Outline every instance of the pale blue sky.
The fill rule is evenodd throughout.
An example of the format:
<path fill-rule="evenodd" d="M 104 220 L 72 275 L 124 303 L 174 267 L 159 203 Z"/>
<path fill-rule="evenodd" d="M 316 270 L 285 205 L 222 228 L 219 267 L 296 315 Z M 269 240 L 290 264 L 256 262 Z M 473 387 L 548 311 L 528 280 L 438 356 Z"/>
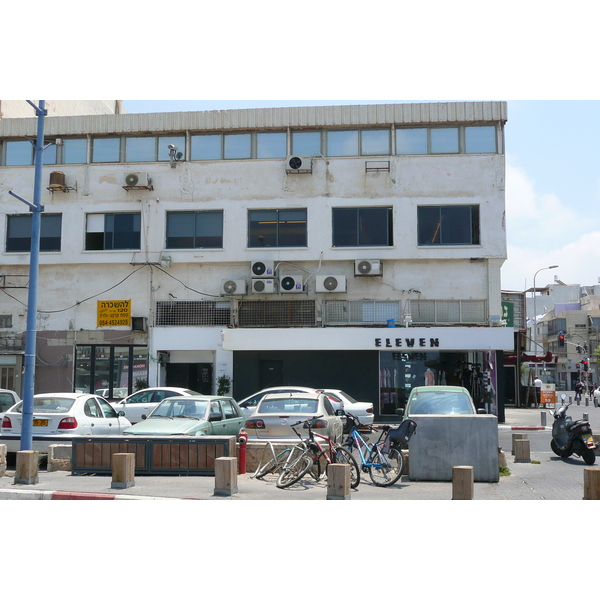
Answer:
<path fill-rule="evenodd" d="M 502 270 L 502 288 L 509 290 L 523 290 L 532 285 L 534 273 L 545 266 L 558 263 L 559 268 L 540 273 L 536 279 L 537 287 L 551 283 L 555 276 L 566 284 L 596 285 L 600 276 L 600 211 L 596 208 L 600 199 L 600 101 L 508 100 L 508 121 L 505 128 L 506 150 L 506 199 L 508 258 Z M 380 103 L 385 102 L 404 102 L 400 100 L 301 100 L 245 101 L 207 100 L 203 101 L 181 100 L 156 101 L 152 100 L 127 100 L 124 107 L 130 112 L 168 112 L 285 106 Z"/>

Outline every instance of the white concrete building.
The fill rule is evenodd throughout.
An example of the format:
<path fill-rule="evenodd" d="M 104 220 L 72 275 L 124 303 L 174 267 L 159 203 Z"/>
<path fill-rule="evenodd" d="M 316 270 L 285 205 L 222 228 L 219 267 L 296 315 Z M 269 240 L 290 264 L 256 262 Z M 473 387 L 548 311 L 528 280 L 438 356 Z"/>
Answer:
<path fill-rule="evenodd" d="M 281 383 L 343 389 L 360 400 L 373 401 L 379 416 L 392 415 L 412 387 L 430 382 L 468 384 L 477 400 L 495 412 L 501 402 L 501 352 L 513 350 L 513 329 L 503 327 L 499 271 L 506 257 L 503 127 L 508 117 L 505 102 L 452 102 L 446 103 L 286 108 L 150 114 L 120 114 L 46 118 L 45 138 L 53 143 L 45 153 L 36 380 L 36 392 L 164 384 L 185 386 L 206 393 L 214 392 L 218 375 L 230 376 L 237 400 L 265 386 Z M 2 242 L 0 273 L 0 362 L 18 385 L 24 338 L 30 231 L 27 207 L 7 193 L 11 190 L 25 198 L 33 197 L 32 139 L 37 131 L 35 118 L 0 119 L 0 238 Z"/>

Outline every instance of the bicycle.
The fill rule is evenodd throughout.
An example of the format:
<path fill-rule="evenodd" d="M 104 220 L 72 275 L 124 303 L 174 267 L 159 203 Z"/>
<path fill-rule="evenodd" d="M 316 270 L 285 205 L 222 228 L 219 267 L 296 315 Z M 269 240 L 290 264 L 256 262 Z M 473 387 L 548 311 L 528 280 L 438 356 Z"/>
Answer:
<path fill-rule="evenodd" d="M 368 473 L 374 485 L 381 487 L 391 486 L 401 478 L 404 468 L 404 456 L 402 452 L 402 447 L 408 447 L 408 442 L 416 430 L 417 423 L 410 419 L 406 419 L 396 428 L 387 425 L 377 426 L 368 426 L 363 424 L 352 414 L 346 412 L 346 418 L 350 420 L 352 426 L 345 442 L 347 450 L 351 453 L 355 447 L 359 452 L 363 471 Z M 360 434 L 359 428 L 367 429 L 372 432 L 382 431 L 376 443 L 371 443 Z"/>
<path fill-rule="evenodd" d="M 300 438 L 300 442 L 292 448 L 285 465 L 282 468 L 277 481 L 277 487 L 282 488 L 288 487 L 300 480 L 309 472 L 314 479 L 318 481 L 326 472 L 321 473 L 321 460 L 323 459 L 328 464 L 350 464 L 350 485 L 352 489 L 356 488 L 360 481 L 360 472 L 356 461 L 349 451 L 338 444 L 329 437 L 314 432 L 314 422 L 320 417 L 316 417 L 298 422 L 291 426 L 295 434 Z M 308 430 L 308 439 L 304 440 L 296 428 L 299 424 Z M 319 439 L 327 443 L 326 447 L 321 446 Z"/>
<path fill-rule="evenodd" d="M 293 448 L 285 448 L 276 455 L 272 441 L 267 441 L 269 447 L 271 452 L 272 458 L 263 465 L 262 463 L 262 459 L 254 473 L 251 477 L 258 479 L 263 479 L 266 475 L 279 473 L 289 460 L 293 451 Z"/>

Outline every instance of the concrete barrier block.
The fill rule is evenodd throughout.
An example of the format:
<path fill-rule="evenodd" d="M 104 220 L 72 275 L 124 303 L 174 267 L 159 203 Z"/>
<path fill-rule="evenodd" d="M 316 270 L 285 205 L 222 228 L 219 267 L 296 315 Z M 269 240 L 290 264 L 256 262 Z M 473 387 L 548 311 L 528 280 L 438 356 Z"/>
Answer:
<path fill-rule="evenodd" d="M 50 445 L 48 450 L 47 471 L 51 472 L 58 471 L 71 471 L 72 467 L 71 454 L 72 456 L 72 447 L 69 445 L 63 444 Z"/>
<path fill-rule="evenodd" d="M 413 417 L 418 426 L 415 434 L 409 442 L 410 462 L 409 476 L 412 481 L 452 481 L 452 466 L 471 465 L 474 470 L 474 482 L 499 482 L 498 433 L 498 418 L 493 415 L 417 415 Z"/>

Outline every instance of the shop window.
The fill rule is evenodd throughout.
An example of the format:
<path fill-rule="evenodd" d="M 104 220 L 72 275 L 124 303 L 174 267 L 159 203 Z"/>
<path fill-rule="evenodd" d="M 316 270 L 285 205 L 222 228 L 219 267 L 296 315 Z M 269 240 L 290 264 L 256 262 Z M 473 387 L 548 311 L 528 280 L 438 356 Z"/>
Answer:
<path fill-rule="evenodd" d="M 480 242 L 479 205 L 459 205 L 455 206 L 418 206 L 418 244 L 422 246 L 439 245 L 478 245 Z"/>
<path fill-rule="evenodd" d="M 31 238 L 32 214 L 25 214 L 23 215 L 8 215 L 7 222 L 6 252 L 29 252 L 31 249 Z M 57 252 L 61 250 L 61 233 L 62 215 L 57 214 L 41 213 L 40 240 L 40 251 L 45 252 Z"/>
<path fill-rule="evenodd" d="M 252 248 L 271 247 L 305 247 L 307 243 L 307 209 L 274 209 L 272 210 L 249 210 L 248 215 L 248 246 Z"/>
<path fill-rule="evenodd" d="M 332 212 L 333 222 L 333 247 L 368 246 L 393 246 L 393 215 L 391 207 L 377 207 L 373 208 L 361 207 L 359 208 L 334 208 Z"/>
<path fill-rule="evenodd" d="M 140 250 L 140 224 L 141 220 L 140 213 L 101 213 L 99 214 L 87 214 L 85 250 Z"/>
<path fill-rule="evenodd" d="M 187 248 L 223 248 L 223 211 L 196 211 L 167 212 L 167 234 L 166 247 L 170 249 Z"/>

